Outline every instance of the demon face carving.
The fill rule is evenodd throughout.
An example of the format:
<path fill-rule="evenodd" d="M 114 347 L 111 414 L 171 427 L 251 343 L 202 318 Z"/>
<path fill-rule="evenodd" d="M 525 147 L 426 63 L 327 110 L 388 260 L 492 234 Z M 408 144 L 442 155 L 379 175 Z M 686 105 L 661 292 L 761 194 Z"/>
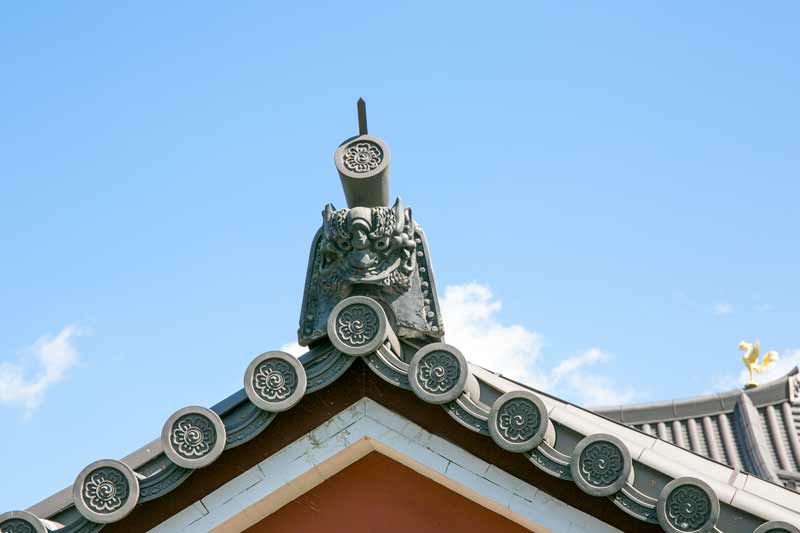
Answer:
<path fill-rule="evenodd" d="M 352 285 L 359 284 L 377 285 L 388 292 L 403 293 L 410 289 L 411 277 L 417 267 L 415 250 L 416 244 L 414 237 L 415 227 L 410 208 L 404 209 L 399 198 L 393 207 L 357 207 L 335 211 L 330 203 L 323 212 L 323 231 L 320 245 L 321 259 L 318 278 L 322 291 L 331 296 L 343 297 Z"/>

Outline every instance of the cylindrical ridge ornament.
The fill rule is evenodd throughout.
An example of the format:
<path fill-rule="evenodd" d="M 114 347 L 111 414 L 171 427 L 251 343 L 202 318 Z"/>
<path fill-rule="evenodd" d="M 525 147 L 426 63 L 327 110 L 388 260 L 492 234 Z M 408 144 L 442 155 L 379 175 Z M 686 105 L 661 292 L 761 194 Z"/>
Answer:
<path fill-rule="evenodd" d="M 379 207 L 388 205 L 389 191 L 388 183 L 390 155 L 388 146 L 379 138 L 364 134 L 347 140 L 340 145 L 334 155 L 335 164 L 340 177 L 346 198 L 348 207 Z"/>
<path fill-rule="evenodd" d="M 138 477 L 130 467 L 118 460 L 102 460 L 91 463 L 81 471 L 74 482 L 72 491 L 73 503 L 80 514 L 88 520 L 98 523 L 110 523 L 119 521 L 128 515 L 138 503 L 140 490 Z"/>
<path fill-rule="evenodd" d="M 290 354 L 280 351 L 270 351 L 257 356 L 247 368 L 244 377 L 244 389 L 251 402 L 261 409 L 270 412 L 280 412 L 288 410 L 300 401 L 305 393 L 307 385 L 307 379 L 305 369 L 298 359 Z"/>
<path fill-rule="evenodd" d="M 546 407 L 540 398 L 531 392 L 527 391 L 514 391 L 503 394 L 495 401 L 490 411 L 488 425 L 491 438 L 501 447 L 511 452 L 527 452 L 537 447 L 544 440 L 549 428 L 549 417 Z"/>
<path fill-rule="evenodd" d="M 327 323 L 327 333 L 334 347 L 347 355 L 356 356 L 368 355 L 378 349 L 393 334 L 383 307 L 374 299 L 364 296 L 351 296 L 339 302 L 330 313 Z"/>
<path fill-rule="evenodd" d="M 171 461 L 182 468 L 197 469 L 208 465 L 215 461 L 223 452 L 226 444 L 226 430 L 224 424 L 218 414 L 207 408 L 196 406 L 191 406 L 180 409 L 170 416 L 163 427 L 161 437 L 161 441 L 164 452 Z"/>
<path fill-rule="evenodd" d="M 48 531 L 40 519 L 31 513 L 24 511 L 14 511 L 0 514 L 0 533 L 48 533 Z"/>
<path fill-rule="evenodd" d="M 681 477 L 669 482 L 662 490 L 657 501 L 657 514 L 659 523 L 667 533 L 702 533 L 714 531 L 720 512 L 720 502 L 714 490 L 705 482 L 699 479 L 690 477 Z"/>
<path fill-rule="evenodd" d="M 409 364 L 408 377 L 412 390 L 421 399 L 432 404 L 443 404 L 455 400 L 464 389 L 469 372 L 466 359 L 458 349 L 445 343 L 433 343 L 425 346 L 416 352 Z"/>
<path fill-rule="evenodd" d="M 630 453 L 627 447 L 618 437 L 608 434 L 593 434 L 582 439 L 573 451 L 570 467 L 572 477 L 580 489 L 593 496 L 609 496 L 619 491 L 624 485 L 631 475 L 632 469 L 632 461 Z"/>

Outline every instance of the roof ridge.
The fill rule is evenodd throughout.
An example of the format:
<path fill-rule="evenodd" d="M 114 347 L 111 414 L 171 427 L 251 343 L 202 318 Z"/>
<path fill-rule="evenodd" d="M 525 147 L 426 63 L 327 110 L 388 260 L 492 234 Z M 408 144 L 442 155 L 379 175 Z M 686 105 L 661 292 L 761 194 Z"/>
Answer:
<path fill-rule="evenodd" d="M 784 402 L 792 401 L 792 392 L 789 385 L 790 379 L 800 381 L 796 376 L 800 370 L 795 367 L 786 374 L 759 386 L 749 389 L 737 389 L 679 399 L 633 404 L 623 404 L 593 408 L 591 410 L 604 416 L 626 423 L 638 423 L 694 417 L 727 412 L 732 412 L 740 396 L 744 394 L 748 396 L 756 407 Z"/>

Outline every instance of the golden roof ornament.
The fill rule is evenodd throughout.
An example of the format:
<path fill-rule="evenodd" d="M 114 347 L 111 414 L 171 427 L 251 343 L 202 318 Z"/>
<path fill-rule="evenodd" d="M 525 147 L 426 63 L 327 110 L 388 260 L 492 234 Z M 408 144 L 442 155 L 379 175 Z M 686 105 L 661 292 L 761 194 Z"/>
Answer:
<path fill-rule="evenodd" d="M 739 344 L 739 348 L 746 352 L 741 359 L 748 370 L 749 374 L 749 382 L 745 385 L 745 389 L 756 387 L 758 384 L 753 381 L 753 372 L 764 372 L 778 357 L 778 352 L 773 350 L 766 353 L 759 365 L 760 342 L 757 340 L 752 344 L 742 341 Z"/>

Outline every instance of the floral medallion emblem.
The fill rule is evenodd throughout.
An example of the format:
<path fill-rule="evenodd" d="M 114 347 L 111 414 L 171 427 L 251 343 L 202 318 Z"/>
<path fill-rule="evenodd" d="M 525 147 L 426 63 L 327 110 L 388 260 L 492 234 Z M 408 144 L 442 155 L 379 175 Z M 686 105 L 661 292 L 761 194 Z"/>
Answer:
<path fill-rule="evenodd" d="M 376 144 L 369 141 L 361 141 L 350 146 L 344 151 L 343 158 L 343 163 L 346 169 L 358 173 L 366 173 L 374 170 L 380 165 L 383 160 L 383 150 Z"/>
<path fill-rule="evenodd" d="M 530 452 L 542 444 L 545 440 L 554 438 L 554 429 L 549 417 L 546 405 L 536 394 L 527 390 L 517 390 L 505 393 L 495 400 L 489 412 L 488 427 L 490 435 L 497 445 L 506 450 L 519 453 Z"/>
<path fill-rule="evenodd" d="M 35 533 L 34 527 L 26 521 L 19 519 L 10 519 L 0 524 L 0 533 Z"/>
<path fill-rule="evenodd" d="M 666 499 L 666 517 L 670 524 L 679 531 L 691 532 L 700 529 L 711 518 L 712 509 L 711 502 L 707 494 L 701 489 L 692 485 L 682 485 L 673 490 Z"/>
<path fill-rule="evenodd" d="M 512 443 L 521 443 L 530 440 L 538 431 L 541 421 L 540 413 L 538 408 L 534 403 L 527 399 L 523 398 L 516 398 L 506 402 L 498 411 L 496 426 L 503 438 Z"/>
<path fill-rule="evenodd" d="M 262 410 L 275 413 L 289 409 L 300 401 L 306 393 L 307 385 L 307 378 L 305 369 L 302 363 L 292 355 L 282 351 L 270 351 L 259 355 L 251 361 L 244 374 L 244 386 L 245 392 L 250 401 Z"/>
<path fill-rule="evenodd" d="M 166 456 L 175 464 L 182 468 L 195 469 L 204 467 L 212 463 L 221 455 L 224 450 L 227 439 L 227 433 L 224 423 L 218 414 L 210 409 L 198 406 L 188 406 L 173 413 L 164 424 L 161 435 L 161 442 Z"/>
<path fill-rule="evenodd" d="M 610 434 L 594 433 L 583 438 L 575 447 L 570 458 L 570 472 L 571 476 L 580 489 L 593 496 L 610 496 L 621 490 L 628 482 L 632 483 L 635 473 L 632 468 L 631 454 L 626 444 L 616 436 Z"/>
<path fill-rule="evenodd" d="M 279 402 L 287 399 L 297 387 L 298 383 L 298 378 L 295 369 L 287 362 L 278 358 L 271 358 L 263 361 L 256 367 L 253 377 L 252 384 L 258 395 L 264 400 L 268 402 Z"/>
<path fill-rule="evenodd" d="M 597 441 L 590 444 L 584 448 L 580 456 L 579 462 L 580 466 L 580 475 L 586 482 L 595 487 L 607 487 L 612 485 L 621 477 L 624 467 L 624 460 L 623 455 L 617 446 L 609 442 L 601 441 Z"/>
<path fill-rule="evenodd" d="M 373 339 L 377 335 L 379 327 L 379 319 L 377 313 L 367 305 L 361 304 L 354 304 L 347 307 L 340 312 L 337 319 L 337 334 L 339 338 L 343 343 L 353 347 L 363 346 Z"/>
<path fill-rule="evenodd" d="M 40 520 L 34 515 L 26 511 L 14 511 L 10 512 L 0 513 L 0 533 L 46 533 L 46 529 Z"/>
<path fill-rule="evenodd" d="M 213 423 L 205 416 L 195 413 L 190 413 L 179 418 L 173 425 L 170 438 L 172 447 L 177 454 L 187 459 L 195 459 L 207 455 L 212 449 L 217 439 L 217 434 Z"/>
<path fill-rule="evenodd" d="M 456 347 L 443 343 L 430 343 L 419 349 L 408 364 L 408 382 L 415 394 L 425 402 L 442 405 L 456 400 L 465 390 L 470 373 L 468 369 L 468 364 L 463 354 Z"/>
<path fill-rule="evenodd" d="M 128 480 L 122 472 L 110 467 L 101 467 L 88 474 L 83 482 L 82 499 L 89 509 L 100 514 L 109 514 L 121 508 L 129 498 L 130 490 Z"/>
<path fill-rule="evenodd" d="M 460 366 L 459 362 L 451 353 L 444 351 L 433 351 L 422 358 L 417 367 L 417 378 L 420 385 L 424 390 L 432 394 L 440 394 L 451 390 L 458 382 L 460 371 Z"/>

